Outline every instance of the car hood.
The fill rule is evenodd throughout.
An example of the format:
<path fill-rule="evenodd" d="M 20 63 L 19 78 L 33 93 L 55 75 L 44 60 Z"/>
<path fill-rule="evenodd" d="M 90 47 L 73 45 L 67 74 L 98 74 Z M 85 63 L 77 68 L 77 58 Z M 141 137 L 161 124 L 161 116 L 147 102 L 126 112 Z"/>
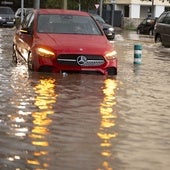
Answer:
<path fill-rule="evenodd" d="M 10 18 L 8 17 L 13 18 L 14 18 L 14 14 L 0 14 L 1 17 Z"/>
<path fill-rule="evenodd" d="M 36 38 L 36 43 L 34 44 L 38 44 L 40 46 L 44 46 L 45 43 L 46 45 L 46 46 L 52 49 L 57 52 L 62 53 L 85 53 L 96 54 L 100 54 L 106 51 L 110 51 L 113 47 L 112 46 L 105 36 L 99 35 L 87 35 L 69 34 L 38 34 Z"/>

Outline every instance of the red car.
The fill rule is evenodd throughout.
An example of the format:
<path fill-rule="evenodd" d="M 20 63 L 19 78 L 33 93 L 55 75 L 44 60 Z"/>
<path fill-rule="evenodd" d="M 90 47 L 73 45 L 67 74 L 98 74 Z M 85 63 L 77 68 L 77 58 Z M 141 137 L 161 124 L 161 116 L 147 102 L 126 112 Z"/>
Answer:
<path fill-rule="evenodd" d="M 71 10 L 49 9 L 38 9 L 31 12 L 25 17 L 19 29 L 16 30 L 13 41 L 13 59 L 16 63 L 21 58 L 25 60 L 28 66 L 28 70 L 36 71 L 55 72 L 96 72 L 101 73 L 105 75 L 117 75 L 117 61 L 115 47 L 108 41 L 107 36 L 100 27 L 92 16 L 85 12 Z"/>

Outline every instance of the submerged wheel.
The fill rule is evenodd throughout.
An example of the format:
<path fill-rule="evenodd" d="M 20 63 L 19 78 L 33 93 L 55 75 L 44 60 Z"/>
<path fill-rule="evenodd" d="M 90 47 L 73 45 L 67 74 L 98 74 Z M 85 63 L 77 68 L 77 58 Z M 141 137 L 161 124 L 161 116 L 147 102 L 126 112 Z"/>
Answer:
<path fill-rule="evenodd" d="M 140 34 L 140 29 L 137 29 L 137 34 Z"/>
<path fill-rule="evenodd" d="M 149 30 L 149 35 L 152 36 L 153 34 L 153 30 L 151 30 L 153 29 Z"/>
<path fill-rule="evenodd" d="M 29 53 L 27 64 L 28 68 L 28 70 L 33 71 L 34 71 L 33 58 L 32 53 Z"/>
<path fill-rule="evenodd" d="M 159 43 L 162 42 L 161 37 L 160 35 L 157 35 L 155 39 L 155 43 Z"/>
<path fill-rule="evenodd" d="M 117 68 L 113 67 L 107 69 L 108 75 L 117 75 Z"/>
<path fill-rule="evenodd" d="M 16 47 L 17 46 L 13 45 L 13 50 L 12 57 L 12 61 L 15 63 L 17 63 L 17 58 L 16 51 Z"/>

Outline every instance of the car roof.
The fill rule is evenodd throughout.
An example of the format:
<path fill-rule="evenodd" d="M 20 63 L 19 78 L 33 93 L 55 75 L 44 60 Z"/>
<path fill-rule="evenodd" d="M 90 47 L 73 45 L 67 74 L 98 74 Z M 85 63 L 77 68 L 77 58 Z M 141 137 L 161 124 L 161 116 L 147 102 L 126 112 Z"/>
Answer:
<path fill-rule="evenodd" d="M 170 12 L 170 11 L 165 11 L 163 12 L 162 12 L 160 16 L 158 17 L 160 17 L 165 14 L 169 14 Z"/>
<path fill-rule="evenodd" d="M 58 9 L 36 9 L 34 10 L 38 12 L 38 14 L 62 14 L 75 15 L 88 16 L 90 15 L 86 12 L 74 10 L 70 10 Z"/>
<path fill-rule="evenodd" d="M 33 10 L 35 8 L 23 8 L 24 9 L 22 10 Z M 16 12 L 20 10 L 21 12 L 22 8 L 18 8 L 16 11 Z"/>
<path fill-rule="evenodd" d="M 0 6 L 0 8 L 7 9 L 9 9 L 13 11 L 14 10 L 10 7 L 6 6 Z"/>
<path fill-rule="evenodd" d="M 7 6 L 0 6 L 1 12 L 0 10 L 0 14 L 10 15 L 14 15 L 14 12 L 12 8 Z M 9 12 L 5 13 L 4 13 L 4 10 Z"/>
<path fill-rule="evenodd" d="M 162 13 L 170 13 L 170 11 L 165 11 Z"/>
<path fill-rule="evenodd" d="M 12 7 L 4 6 L 0 6 L 0 8 L 10 8 Z"/>

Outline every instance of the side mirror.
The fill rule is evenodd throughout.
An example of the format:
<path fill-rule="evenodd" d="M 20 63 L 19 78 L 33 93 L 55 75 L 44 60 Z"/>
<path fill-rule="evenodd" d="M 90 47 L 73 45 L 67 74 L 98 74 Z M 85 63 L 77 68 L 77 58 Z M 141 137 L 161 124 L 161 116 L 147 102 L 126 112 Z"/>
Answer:
<path fill-rule="evenodd" d="M 27 28 L 24 28 L 20 29 L 20 32 L 24 34 L 30 34 L 31 35 L 32 34 L 32 30 L 28 29 L 29 28 L 25 29 Z"/>
<path fill-rule="evenodd" d="M 105 20 L 106 23 L 109 24 L 109 20 Z"/>
<path fill-rule="evenodd" d="M 105 36 L 106 34 L 107 39 L 111 38 L 109 37 L 113 35 L 107 30 L 103 29 Z"/>
<path fill-rule="evenodd" d="M 24 34 L 28 34 L 28 30 L 26 29 L 21 29 L 20 32 Z"/>

